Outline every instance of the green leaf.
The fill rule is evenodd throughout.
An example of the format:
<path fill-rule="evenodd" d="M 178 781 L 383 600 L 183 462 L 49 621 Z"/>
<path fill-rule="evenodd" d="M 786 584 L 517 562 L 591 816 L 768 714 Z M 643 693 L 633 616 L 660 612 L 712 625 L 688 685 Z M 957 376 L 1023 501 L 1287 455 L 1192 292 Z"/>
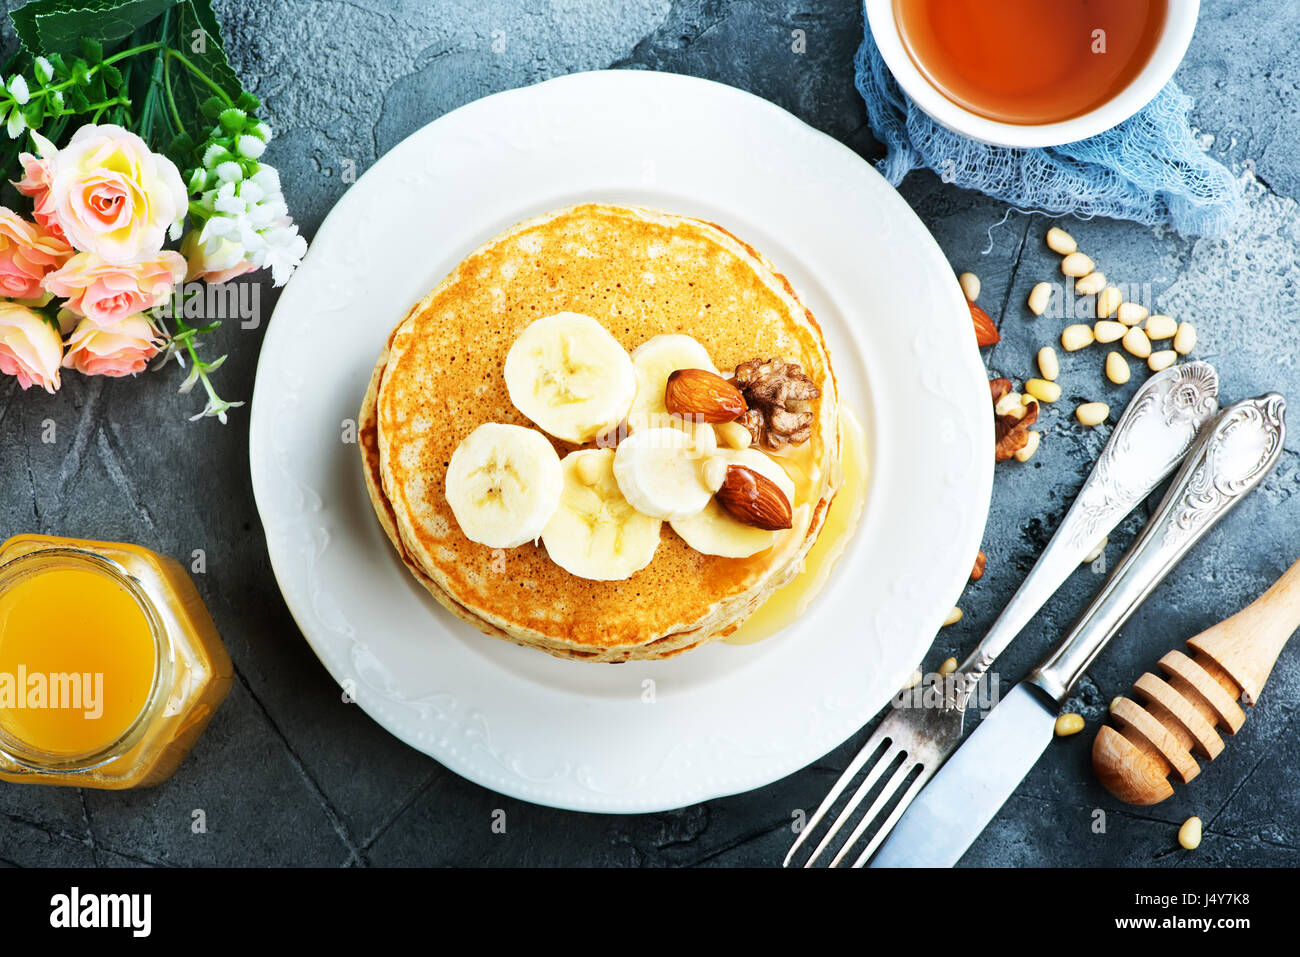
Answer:
<path fill-rule="evenodd" d="M 81 36 L 78 40 L 78 45 L 83 57 L 92 65 L 102 62 L 103 58 L 103 48 L 101 43 L 92 37 L 88 36 Z"/>
<path fill-rule="evenodd" d="M 127 37 L 177 4 L 181 0 L 33 0 L 11 13 L 10 17 L 25 49 L 34 55 L 76 51 L 86 39 L 101 44 L 110 44 Z"/>
<path fill-rule="evenodd" d="M 174 137 L 167 149 L 167 153 L 171 156 L 176 157 L 183 157 L 193 152 L 196 146 L 194 138 L 188 133 L 182 133 Z"/>
<path fill-rule="evenodd" d="M 44 118 L 44 98 L 38 98 L 28 103 L 23 109 L 23 115 L 29 128 L 39 130 Z"/>
<path fill-rule="evenodd" d="M 122 73 L 114 64 L 102 64 L 98 72 L 99 76 L 103 77 L 108 84 L 115 89 L 119 89 L 123 86 L 124 78 Z"/>
<path fill-rule="evenodd" d="M 232 101 L 237 101 L 245 93 L 238 77 L 230 66 L 225 53 L 217 20 L 212 11 L 210 0 L 186 0 L 173 12 L 167 41 L 186 59 L 209 78 Z M 229 102 L 214 95 L 214 91 L 180 62 L 173 59 L 170 71 L 177 110 L 183 118 L 185 129 L 200 145 L 207 140 L 220 113 L 229 106 Z M 179 163 L 182 158 L 171 156 Z"/>
<path fill-rule="evenodd" d="M 89 110 L 90 106 L 90 102 L 81 86 L 71 86 L 65 92 L 66 100 L 67 104 L 73 112 L 84 112 Z"/>
<path fill-rule="evenodd" d="M 177 10 L 177 16 L 173 18 L 175 39 L 172 44 L 206 74 L 234 101 L 244 92 L 241 80 L 230 65 L 224 49 L 219 24 L 212 9 L 211 0 L 185 0 Z M 201 36 L 195 31 L 201 31 Z"/>

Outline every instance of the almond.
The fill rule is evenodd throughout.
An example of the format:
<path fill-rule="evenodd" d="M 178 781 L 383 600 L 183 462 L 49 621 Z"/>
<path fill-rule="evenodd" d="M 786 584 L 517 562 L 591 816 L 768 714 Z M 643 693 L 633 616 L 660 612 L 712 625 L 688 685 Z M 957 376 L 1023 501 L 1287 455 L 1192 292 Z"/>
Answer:
<path fill-rule="evenodd" d="M 676 415 L 691 416 L 694 421 L 717 424 L 733 421 L 744 413 L 747 408 L 743 395 L 733 384 L 714 373 L 700 369 L 683 369 L 672 372 L 668 377 L 665 392 L 665 404 L 669 412 Z"/>
<path fill-rule="evenodd" d="M 975 331 L 977 344 L 981 348 L 993 345 L 1000 341 L 1000 335 L 993 321 L 987 312 L 973 302 L 969 302 L 968 305 Z"/>
<path fill-rule="evenodd" d="M 729 515 L 744 524 L 766 530 L 779 530 L 792 528 L 792 507 L 784 492 L 771 480 L 756 471 L 743 466 L 731 465 L 727 470 L 723 483 L 716 493 L 716 500 Z"/>

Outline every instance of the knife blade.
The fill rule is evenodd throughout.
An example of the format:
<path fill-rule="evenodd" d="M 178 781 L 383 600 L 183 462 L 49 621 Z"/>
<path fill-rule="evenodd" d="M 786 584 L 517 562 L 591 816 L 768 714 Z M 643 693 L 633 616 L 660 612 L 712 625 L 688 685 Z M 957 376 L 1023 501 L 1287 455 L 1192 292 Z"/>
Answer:
<path fill-rule="evenodd" d="M 1052 741 L 1057 707 L 1044 692 L 1022 681 L 995 706 L 911 805 L 873 861 L 871 867 L 941 867 L 954 865 L 1014 791 Z"/>
<path fill-rule="evenodd" d="M 1087 668 L 1134 611 L 1193 545 L 1272 470 L 1282 451 L 1285 435 L 1285 400 L 1273 393 L 1236 403 L 1222 412 L 1198 439 L 1153 516 L 1073 628 L 1049 656 L 996 705 L 972 735 L 941 768 L 900 819 L 872 863 L 873 867 L 950 867 L 958 861 L 1039 758 L 1051 738 L 1056 711 Z"/>

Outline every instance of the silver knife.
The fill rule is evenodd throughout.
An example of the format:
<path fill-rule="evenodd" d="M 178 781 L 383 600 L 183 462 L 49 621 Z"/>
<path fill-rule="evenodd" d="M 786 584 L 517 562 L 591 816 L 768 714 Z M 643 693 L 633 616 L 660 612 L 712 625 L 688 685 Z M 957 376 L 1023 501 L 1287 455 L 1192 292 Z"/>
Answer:
<path fill-rule="evenodd" d="M 1278 394 L 1238 402 L 1225 410 L 1200 436 L 1155 514 L 1106 581 L 1103 588 L 1056 650 L 1002 699 L 917 797 L 873 860 L 872 867 L 935 867 L 955 865 L 1051 743 L 1058 707 L 1109 640 L 1184 554 L 1225 514 L 1270 472 L 1281 453 L 1285 436 L 1285 400 Z"/>

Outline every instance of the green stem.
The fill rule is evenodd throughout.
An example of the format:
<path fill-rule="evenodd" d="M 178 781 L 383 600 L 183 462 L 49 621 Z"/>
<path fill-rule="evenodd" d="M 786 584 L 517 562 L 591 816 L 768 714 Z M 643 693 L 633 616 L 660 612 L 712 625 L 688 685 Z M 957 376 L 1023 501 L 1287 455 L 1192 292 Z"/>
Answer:
<path fill-rule="evenodd" d="M 205 72 L 184 55 L 160 40 L 136 46 L 120 52 L 89 68 L 86 76 L 92 76 L 105 65 L 113 64 L 129 57 L 156 50 L 159 54 L 155 61 L 154 72 L 150 80 L 149 92 L 146 96 L 146 106 L 150 103 L 156 87 L 163 87 L 164 72 L 168 72 L 169 61 L 173 59 L 179 62 L 197 79 L 206 86 L 228 106 L 234 106 L 234 99 Z M 31 99 L 43 98 L 76 85 L 76 81 L 70 78 L 61 82 L 42 87 L 31 94 Z M 178 131 L 183 128 L 179 111 L 175 106 L 174 95 L 167 88 L 170 119 L 176 123 Z M 170 11 L 164 15 L 163 29 L 167 28 L 165 20 L 170 16 Z"/>
<path fill-rule="evenodd" d="M 164 46 L 164 42 L 160 40 L 144 44 L 119 52 L 104 60 L 102 64 L 112 64 L 121 60 L 143 52 L 158 49 Z M 91 68 L 89 72 L 93 73 L 100 66 L 98 65 Z M 170 17 L 170 10 L 164 16 L 165 17 Z"/>
<path fill-rule="evenodd" d="M 224 90 L 203 71 L 182 54 L 168 46 L 166 50 L 166 55 L 177 60 L 183 65 L 198 79 L 208 87 L 229 106 L 234 106 L 234 101 Z"/>
<path fill-rule="evenodd" d="M 176 104 L 171 82 L 170 67 L 171 59 L 166 57 L 164 67 L 163 86 L 168 107 L 171 114 L 174 126 L 178 133 L 186 129 Z"/>
<path fill-rule="evenodd" d="M 150 142 L 152 130 L 154 112 L 152 106 L 162 86 L 162 80 L 166 59 L 166 48 L 159 43 L 157 54 L 154 58 L 144 102 L 141 111 L 142 122 L 139 134 L 146 142 Z M 169 26 L 171 11 L 164 13 L 161 25 L 161 33 L 165 37 Z"/>

